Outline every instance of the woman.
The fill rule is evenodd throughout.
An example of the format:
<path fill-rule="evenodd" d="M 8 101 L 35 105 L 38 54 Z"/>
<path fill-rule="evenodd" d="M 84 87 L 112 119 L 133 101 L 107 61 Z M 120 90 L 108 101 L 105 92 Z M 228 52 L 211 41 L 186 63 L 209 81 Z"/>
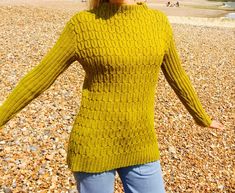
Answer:
<path fill-rule="evenodd" d="M 67 163 L 74 175 L 80 193 L 113 193 L 115 174 L 117 171 L 123 183 L 125 193 L 148 193 L 165 192 L 164 183 L 162 177 L 158 144 L 154 126 L 154 98 L 159 72 L 162 70 L 168 82 L 194 119 L 195 123 L 203 127 L 224 128 L 222 124 L 210 118 L 203 108 L 196 93 L 193 88 L 187 75 L 182 67 L 175 45 L 171 26 L 165 14 L 158 10 L 151 9 L 143 2 L 136 3 L 132 0 L 111 0 L 107 2 L 101 2 L 95 1 L 91 9 L 78 12 L 69 20 L 56 43 L 40 63 L 27 74 L 18 84 L 0 108 L 0 127 L 6 124 L 18 112 L 52 85 L 58 76 L 62 73 L 76 60 L 83 66 L 86 74 L 83 86 L 81 106 L 75 120 L 70 134 L 67 155 Z"/>

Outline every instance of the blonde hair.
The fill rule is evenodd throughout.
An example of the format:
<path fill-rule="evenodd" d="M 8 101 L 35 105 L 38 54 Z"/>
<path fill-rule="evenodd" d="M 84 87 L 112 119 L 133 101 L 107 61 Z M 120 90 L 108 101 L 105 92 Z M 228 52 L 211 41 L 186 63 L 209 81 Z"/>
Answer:
<path fill-rule="evenodd" d="M 89 9 L 92 9 L 97 7 L 103 2 L 109 2 L 109 0 L 89 0 Z"/>

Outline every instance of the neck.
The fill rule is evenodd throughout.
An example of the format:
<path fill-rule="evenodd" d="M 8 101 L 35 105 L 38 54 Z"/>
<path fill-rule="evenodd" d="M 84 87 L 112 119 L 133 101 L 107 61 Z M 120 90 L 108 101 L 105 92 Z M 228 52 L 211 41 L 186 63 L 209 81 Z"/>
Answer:
<path fill-rule="evenodd" d="M 135 0 L 109 0 L 109 3 L 118 4 L 135 4 L 136 3 Z"/>
<path fill-rule="evenodd" d="M 119 0 L 120 1 L 115 0 L 110 0 L 109 2 L 105 2 L 101 3 L 99 9 L 101 13 L 102 14 L 106 15 L 115 13 L 117 14 L 121 13 L 125 13 L 127 15 L 129 14 L 127 13 L 134 14 L 140 11 L 141 12 L 148 10 L 148 7 L 145 2 L 141 1 L 143 2 L 128 3 L 127 2 L 126 4 L 127 0 L 121 2 L 125 2 L 123 3 L 116 3 L 121 1 Z M 129 0 L 129 2 L 132 1 L 130 0 Z"/>

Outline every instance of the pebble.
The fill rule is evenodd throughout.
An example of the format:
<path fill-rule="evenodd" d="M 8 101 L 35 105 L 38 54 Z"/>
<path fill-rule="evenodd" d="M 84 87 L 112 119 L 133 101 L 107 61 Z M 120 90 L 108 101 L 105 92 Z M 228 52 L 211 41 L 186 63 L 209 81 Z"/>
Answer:
<path fill-rule="evenodd" d="M 39 148 L 35 146 L 31 146 L 28 148 L 32 151 L 35 151 Z"/>
<path fill-rule="evenodd" d="M 3 188 L 4 193 L 12 193 L 12 190 L 11 189 L 6 187 L 7 188 Z"/>
<path fill-rule="evenodd" d="M 15 178 L 12 184 L 12 187 L 15 188 L 16 188 L 17 184 L 15 180 Z"/>
<path fill-rule="evenodd" d="M 223 190 L 224 189 L 224 185 L 220 185 L 219 184 L 218 189 Z"/>
<path fill-rule="evenodd" d="M 54 156 L 50 154 L 48 156 L 47 154 L 45 158 L 48 160 L 52 160 Z"/>
<path fill-rule="evenodd" d="M 59 153 L 63 156 L 65 157 L 66 155 L 66 151 L 63 149 L 59 149 Z"/>
<path fill-rule="evenodd" d="M 169 152 L 174 153 L 172 154 L 176 154 L 176 150 L 175 147 L 171 146 L 169 148 Z"/>
<path fill-rule="evenodd" d="M 69 188 L 68 193 L 78 193 L 77 189 L 70 189 Z"/>
<path fill-rule="evenodd" d="M 71 116 L 64 116 L 65 121 L 66 120 L 70 120 L 71 118 Z"/>
<path fill-rule="evenodd" d="M 39 175 L 41 175 L 45 173 L 45 168 L 40 168 L 40 170 L 38 172 Z"/>
<path fill-rule="evenodd" d="M 0 145 L 3 145 L 7 143 L 4 141 L 0 141 Z"/>

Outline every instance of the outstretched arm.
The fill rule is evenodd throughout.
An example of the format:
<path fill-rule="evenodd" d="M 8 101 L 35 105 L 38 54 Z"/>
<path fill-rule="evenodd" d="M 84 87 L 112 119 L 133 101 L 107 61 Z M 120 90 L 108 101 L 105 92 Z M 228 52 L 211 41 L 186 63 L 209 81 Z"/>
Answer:
<path fill-rule="evenodd" d="M 28 104 L 51 86 L 60 74 L 66 70 L 69 66 L 69 65 L 75 61 L 77 57 L 76 52 L 76 42 L 75 38 L 74 25 L 70 19 L 66 24 L 60 36 L 54 45 L 44 57 L 40 63 L 30 71 L 20 80 L 18 84 L 9 95 L 5 101 L 0 108 L 0 127 L 4 125 L 22 109 Z"/>
<path fill-rule="evenodd" d="M 164 75 L 166 79 L 175 92 L 176 94 L 188 111 L 192 116 L 197 124 L 201 126 L 205 126 L 208 127 L 211 125 L 212 121 L 208 114 L 206 112 L 203 108 L 200 102 L 196 92 L 193 87 L 189 78 L 182 66 L 181 63 L 175 44 L 172 27 L 171 26 L 166 16 L 165 18 L 166 41 L 167 47 L 166 45 L 166 50 L 161 68 Z"/>

